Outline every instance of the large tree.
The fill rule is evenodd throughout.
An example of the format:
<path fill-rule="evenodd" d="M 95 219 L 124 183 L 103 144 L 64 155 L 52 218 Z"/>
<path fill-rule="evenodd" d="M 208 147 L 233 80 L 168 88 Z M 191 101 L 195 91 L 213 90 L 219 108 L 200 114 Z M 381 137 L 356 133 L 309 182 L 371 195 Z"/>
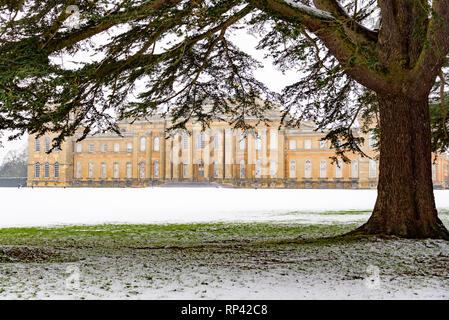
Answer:
<path fill-rule="evenodd" d="M 0 0 L 0 129 L 15 129 L 41 134 L 51 131 L 60 132 L 56 144 L 80 127 L 85 128 L 84 134 L 98 130 L 117 129 L 108 110 L 114 110 L 123 118 L 141 118 L 153 114 L 161 105 L 174 121 L 174 128 L 182 128 L 188 119 L 195 118 L 206 124 L 214 117 L 228 121 L 235 127 L 248 128 L 245 117 L 256 116 L 264 121 L 264 113 L 278 103 L 285 107 L 284 124 L 294 126 L 306 118 L 315 121 L 320 129 L 330 130 L 327 138 L 337 147 L 339 152 L 358 151 L 361 139 L 354 135 L 352 128 L 357 118 L 367 120 L 361 128 L 369 127 L 369 119 L 378 119 L 376 125 L 379 136 L 380 164 L 377 202 L 370 220 L 355 232 L 369 234 L 383 234 L 417 238 L 449 238 L 448 232 L 437 216 L 431 178 L 431 124 L 429 110 L 429 95 L 443 67 L 449 51 L 449 0 L 300 0 L 238 0 L 70 1 Z M 294 69 L 298 72 L 297 82 L 285 88 L 281 95 L 272 92 L 253 76 L 253 71 L 261 64 L 230 41 L 230 34 L 241 27 L 260 38 L 258 49 L 264 49 L 281 70 Z M 74 66 L 60 61 L 83 51 L 96 53 L 93 57 Z M 79 25 L 68 25 L 66 20 L 79 16 Z M 268 102 L 262 105 L 255 103 L 257 96 Z M 336 145 L 339 139 L 344 139 L 343 145 Z"/>

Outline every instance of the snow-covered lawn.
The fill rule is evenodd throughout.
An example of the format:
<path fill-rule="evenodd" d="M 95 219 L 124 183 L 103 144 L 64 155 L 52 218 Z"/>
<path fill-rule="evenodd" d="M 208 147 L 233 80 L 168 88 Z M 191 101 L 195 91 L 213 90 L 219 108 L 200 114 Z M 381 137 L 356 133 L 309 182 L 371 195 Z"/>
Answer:
<path fill-rule="evenodd" d="M 368 299 L 449 299 L 449 242 L 441 240 L 417 240 L 366 238 L 324 238 L 343 234 L 357 227 L 367 220 L 374 205 L 376 194 L 375 190 L 336 190 L 188 188 L 103 189 L 0 188 L 1 205 L 0 222 L 0 299 Z M 436 202 L 443 222 L 449 227 L 449 191 L 435 191 Z M 66 282 L 74 277 L 80 280 L 74 288 Z M 9 228 L 31 226 L 35 228 Z"/>
<path fill-rule="evenodd" d="M 48 188 L 0 188 L 1 209 L 0 218 L 0 227 L 31 226 L 42 226 L 66 224 L 141 223 L 179 223 L 231 221 L 292 221 L 308 223 L 348 222 L 368 219 L 369 212 L 362 215 L 322 215 L 313 213 L 336 211 L 370 211 L 374 206 L 377 192 L 373 190 L 287 189 L 257 189 L 199 188 L 70 188 L 63 189 Z M 449 190 L 435 190 L 435 196 L 438 209 L 449 210 Z"/>

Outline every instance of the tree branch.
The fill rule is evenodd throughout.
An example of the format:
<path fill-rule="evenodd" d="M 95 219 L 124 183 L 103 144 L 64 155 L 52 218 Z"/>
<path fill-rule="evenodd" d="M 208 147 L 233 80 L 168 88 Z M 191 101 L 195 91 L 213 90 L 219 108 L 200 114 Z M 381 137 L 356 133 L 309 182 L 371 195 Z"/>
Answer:
<path fill-rule="evenodd" d="M 427 96 L 437 77 L 449 53 L 449 0 L 433 0 L 433 14 L 430 20 L 426 38 L 427 43 L 422 50 L 416 64 L 411 73 L 411 79 L 415 79 L 411 88 L 411 91 L 414 95 L 419 94 L 419 96 Z"/>
<path fill-rule="evenodd" d="M 348 74 L 354 79 L 366 87 L 378 92 L 387 92 L 389 88 L 384 76 L 369 67 L 370 63 L 365 56 L 357 51 L 357 45 L 352 41 L 350 36 L 347 31 L 345 22 L 340 21 L 329 12 L 303 5 L 290 0 L 269 0 L 263 1 L 249 0 L 254 6 L 263 11 L 268 11 L 272 13 L 276 13 L 283 19 L 291 22 L 300 23 L 317 36 L 336 58 Z"/>

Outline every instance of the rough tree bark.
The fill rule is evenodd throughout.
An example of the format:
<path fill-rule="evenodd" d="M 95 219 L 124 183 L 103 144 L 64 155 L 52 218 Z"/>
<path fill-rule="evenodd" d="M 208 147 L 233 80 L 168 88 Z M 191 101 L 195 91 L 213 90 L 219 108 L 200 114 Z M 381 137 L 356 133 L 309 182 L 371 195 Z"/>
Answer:
<path fill-rule="evenodd" d="M 380 161 L 378 191 L 378 195 L 373 214 L 367 222 L 353 233 L 393 235 L 408 238 L 428 238 L 449 239 L 449 233 L 438 217 L 434 199 L 431 166 L 431 138 L 428 99 L 414 99 L 405 95 L 382 96 L 378 95 L 380 118 Z"/>

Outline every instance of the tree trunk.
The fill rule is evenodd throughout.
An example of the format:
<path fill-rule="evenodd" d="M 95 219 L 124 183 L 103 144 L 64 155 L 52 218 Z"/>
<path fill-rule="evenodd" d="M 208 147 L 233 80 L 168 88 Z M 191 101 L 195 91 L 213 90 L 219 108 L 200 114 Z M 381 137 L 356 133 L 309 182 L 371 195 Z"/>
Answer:
<path fill-rule="evenodd" d="M 431 160 L 431 137 L 428 98 L 418 101 L 402 95 L 395 96 L 378 96 L 378 100 L 380 116 L 380 158 L 378 192 L 377 200 L 372 215 L 366 224 L 357 229 L 354 233 L 391 235 L 408 238 L 428 238 L 449 239 L 449 233 L 438 217 L 434 199 L 432 177 Z"/>

